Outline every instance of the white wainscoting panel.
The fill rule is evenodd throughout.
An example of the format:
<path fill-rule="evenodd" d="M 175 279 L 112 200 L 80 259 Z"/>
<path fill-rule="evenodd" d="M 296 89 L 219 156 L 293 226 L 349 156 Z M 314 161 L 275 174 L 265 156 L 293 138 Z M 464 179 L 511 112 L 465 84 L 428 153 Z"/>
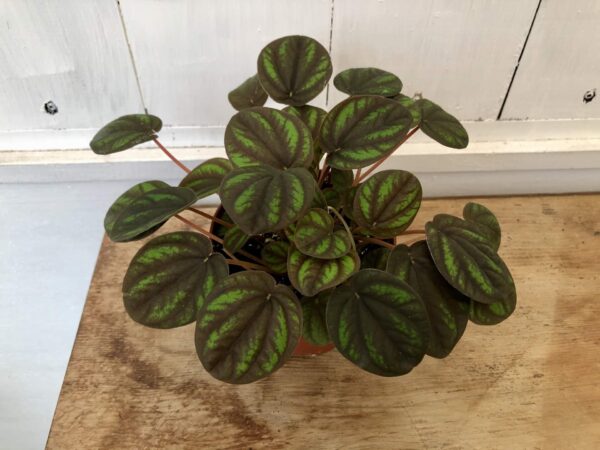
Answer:
<path fill-rule="evenodd" d="M 116 2 L 103 0 L 0 0 L 0 130 L 65 129 L 99 127 L 116 116 L 129 112 L 139 112 L 143 110 Z M 51 100 L 58 106 L 58 113 L 52 115 L 45 112 L 44 104 Z"/>
<path fill-rule="evenodd" d="M 269 42 L 284 35 L 303 34 L 314 37 L 328 49 L 330 36 L 331 14 L 331 0 L 258 0 L 250 1 L 228 0 L 181 0 L 167 1 L 123 0 L 121 5 L 145 101 L 149 111 L 160 116 L 166 125 L 186 126 L 224 126 L 235 112 L 227 100 L 227 93 L 256 72 L 256 63 L 259 52 Z M 324 93 L 313 103 L 324 106 Z M 215 142 L 207 141 L 199 145 L 215 145 Z"/>
<path fill-rule="evenodd" d="M 502 115 L 502 119 L 533 119 L 600 118 L 600 2 L 596 0 L 542 0 L 536 20 Z M 598 94 L 594 100 L 584 104 L 583 97 L 586 92 L 598 88 Z"/>
<path fill-rule="evenodd" d="M 377 0 L 334 0 L 332 51 L 335 73 L 347 68 L 373 66 L 388 70 L 399 75 L 404 84 L 403 92 L 411 97 L 417 91 L 438 103 L 451 113 L 464 120 L 496 119 L 511 79 L 539 0 L 431 0 L 409 1 Z M 336 103 L 346 96 L 331 88 L 330 103 Z"/>

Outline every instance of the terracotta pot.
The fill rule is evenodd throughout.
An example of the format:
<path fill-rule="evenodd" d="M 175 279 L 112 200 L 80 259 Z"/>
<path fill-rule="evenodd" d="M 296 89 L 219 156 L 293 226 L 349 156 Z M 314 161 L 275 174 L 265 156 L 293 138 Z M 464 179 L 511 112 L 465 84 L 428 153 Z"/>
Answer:
<path fill-rule="evenodd" d="M 306 341 L 301 337 L 292 355 L 293 356 L 312 356 L 325 353 L 331 351 L 334 347 L 334 343 L 331 343 L 321 346 L 314 345 Z"/>

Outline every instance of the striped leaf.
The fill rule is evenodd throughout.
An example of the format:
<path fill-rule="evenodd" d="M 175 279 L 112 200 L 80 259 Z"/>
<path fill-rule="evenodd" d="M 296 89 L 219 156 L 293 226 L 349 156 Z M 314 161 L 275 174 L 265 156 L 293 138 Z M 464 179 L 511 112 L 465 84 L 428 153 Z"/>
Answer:
<path fill-rule="evenodd" d="M 174 232 L 157 237 L 145 244 L 136 254 L 130 264 L 124 279 L 122 290 L 125 307 L 128 313 L 135 321 L 150 327 L 159 328 L 172 328 L 188 324 L 194 321 L 198 310 L 219 281 L 228 275 L 228 266 L 223 255 L 214 252 L 210 240 L 200 234 L 191 232 Z"/>
<path fill-rule="evenodd" d="M 230 161 L 224 158 L 212 158 L 200 164 L 192 170 L 189 174 L 184 177 L 179 186 L 188 188 L 194 191 L 198 200 L 209 196 L 218 192 L 221 183 L 224 176 L 231 171 L 233 167 Z"/>
<path fill-rule="evenodd" d="M 219 192 L 223 205 L 229 216 L 246 234 L 253 235 L 280 230 L 297 220 L 311 205 L 314 195 L 315 184 L 313 178 L 307 170 L 302 168 L 295 168 L 284 171 L 267 166 L 261 167 L 250 167 L 234 170 L 225 176 Z"/>
<path fill-rule="evenodd" d="M 481 303 L 490 304 L 497 302 L 505 302 L 515 295 L 515 286 L 509 271 L 505 264 L 490 244 L 486 235 L 478 224 L 445 214 L 439 214 L 425 226 L 427 241 L 435 265 L 450 285 L 471 299 Z"/>
<path fill-rule="evenodd" d="M 298 118 L 285 112 L 265 107 L 258 107 L 244 110 L 234 115 L 226 127 L 225 136 L 225 149 L 230 160 L 237 167 L 243 167 L 256 166 L 265 164 L 280 169 L 286 169 L 292 167 L 309 167 L 313 160 L 313 147 L 310 129 Z"/>
<path fill-rule="evenodd" d="M 335 259 L 321 259 L 308 256 L 304 254 L 292 245 L 288 255 L 288 264 L 287 262 L 288 275 L 292 286 L 305 296 L 314 296 L 320 292 L 338 285 L 348 278 L 360 268 L 360 261 L 357 254 L 352 251 L 342 257 Z"/>
<path fill-rule="evenodd" d="M 363 369 L 372 373 L 383 376 L 396 376 L 406 374 L 423 359 L 428 345 L 430 331 L 425 305 L 409 285 L 391 274 L 375 269 L 365 269 L 358 272 L 345 283 L 335 288 L 328 303 L 326 317 L 329 335 L 340 353 L 349 360 Z"/>
<path fill-rule="evenodd" d="M 263 246 L 261 253 L 261 258 L 269 269 L 278 274 L 283 274 L 287 272 L 287 261 L 290 244 L 286 241 L 269 241 Z"/>
<path fill-rule="evenodd" d="M 249 239 L 251 237 L 245 233 L 236 225 L 232 226 L 234 227 L 229 228 L 226 232 L 224 236 L 224 245 L 225 249 L 232 253 L 235 253 L 242 249 Z"/>
<path fill-rule="evenodd" d="M 164 188 L 168 188 L 169 184 L 156 180 L 151 181 L 147 181 L 137 184 L 119 196 L 111 206 L 107 212 L 104 219 L 104 227 L 107 234 L 111 236 L 114 225 L 116 221 L 125 208 L 132 203 L 139 197 L 148 192 L 157 189 Z M 163 225 L 164 222 L 158 224 L 154 227 L 128 240 L 138 240 L 151 234 Z"/>
<path fill-rule="evenodd" d="M 295 106 L 305 105 L 322 91 L 331 77 L 332 71 L 331 60 L 327 51 L 320 43 L 309 37 L 295 35 L 280 38 L 270 43 L 260 52 L 257 63 L 258 75 L 261 84 L 270 97 L 280 103 Z"/>
<path fill-rule="evenodd" d="M 283 111 L 296 117 L 302 121 L 309 129 L 311 133 L 311 136 L 314 142 L 318 139 L 322 123 L 327 114 L 327 112 L 321 108 L 310 105 L 305 105 L 301 106 L 288 106 L 282 109 Z"/>
<path fill-rule="evenodd" d="M 443 358 L 449 355 L 462 336 L 467 326 L 470 300 L 449 285 L 439 272 L 434 264 L 425 241 L 419 241 L 410 247 L 403 245 L 396 246 L 389 256 L 386 270 L 411 286 L 419 295 L 425 304 L 431 327 L 431 332 L 427 354 L 437 358 Z"/>
<path fill-rule="evenodd" d="M 245 109 L 264 105 L 268 98 L 267 94 L 262 87 L 256 74 L 243 82 L 240 86 L 229 92 L 228 99 L 231 105 L 238 111 Z"/>
<path fill-rule="evenodd" d="M 205 369 L 214 377 L 222 381 L 235 384 L 246 384 L 263 378 L 278 370 L 291 355 L 300 337 L 302 329 L 302 313 L 300 304 L 293 292 L 289 287 L 276 283 L 273 277 L 264 272 L 254 271 L 247 271 L 234 274 L 222 280 L 212 292 L 198 316 L 195 341 L 197 354 Z"/>
<path fill-rule="evenodd" d="M 474 202 L 468 202 L 463 209 L 463 216 L 465 220 L 476 223 L 480 225 L 481 232 L 487 236 L 490 245 L 494 250 L 498 251 L 501 241 L 501 231 L 499 223 L 496 217 L 489 209 L 482 205 Z"/>
<path fill-rule="evenodd" d="M 317 208 L 326 209 L 328 205 L 327 199 L 324 192 L 316 186 L 316 182 L 315 185 L 315 194 L 311 207 L 313 208 Z"/>
<path fill-rule="evenodd" d="M 391 98 L 398 102 L 409 110 L 413 119 L 411 126 L 411 128 L 417 126 L 421 119 L 421 113 L 420 108 L 417 104 L 415 100 L 403 94 L 398 94 Z"/>
<path fill-rule="evenodd" d="M 358 225 L 366 229 L 369 233 L 380 237 L 391 238 L 408 228 L 416 215 L 421 204 L 422 192 L 421 186 L 417 178 L 409 172 L 398 170 L 388 170 L 377 173 L 359 186 L 354 198 L 353 213 L 354 219 Z"/>
<path fill-rule="evenodd" d="M 322 123 L 327 113 L 325 110 L 311 105 L 306 105 L 302 106 L 288 106 L 282 110 L 299 118 L 310 129 L 313 142 L 313 160 L 311 166 L 318 174 L 319 164 L 323 156 L 323 152 L 321 148 L 318 144 L 318 139 Z"/>
<path fill-rule="evenodd" d="M 470 300 L 469 319 L 474 323 L 481 325 L 495 325 L 507 319 L 514 311 L 516 307 L 516 290 L 512 295 L 500 301 L 489 304 L 485 304 Z"/>
<path fill-rule="evenodd" d="M 149 141 L 157 137 L 157 133 L 162 127 L 162 121 L 156 116 L 144 114 L 134 114 L 122 116 L 116 119 L 107 124 L 97 132 L 90 143 L 90 146 L 94 153 L 104 155 L 119 152 L 135 146 L 141 143 Z"/>
<path fill-rule="evenodd" d="M 361 269 L 366 269 L 371 268 L 380 270 L 385 271 L 386 269 L 388 259 L 391 252 L 389 248 L 374 245 L 372 246 L 370 245 L 360 253 L 361 257 Z"/>
<path fill-rule="evenodd" d="M 110 208 L 104 220 L 105 229 L 110 239 L 116 242 L 125 242 L 142 238 L 150 234 L 161 226 L 166 220 L 195 203 L 197 197 L 192 190 L 186 188 L 166 186 L 162 182 L 152 181 L 138 184 L 120 196 Z"/>
<path fill-rule="evenodd" d="M 400 79 L 392 73 L 372 67 L 366 68 L 353 68 L 342 71 L 334 78 L 334 86 L 340 91 L 350 95 L 377 95 L 389 97 L 399 94 L 402 89 L 402 83 Z"/>
<path fill-rule="evenodd" d="M 313 297 L 304 297 L 301 301 L 303 317 L 303 330 L 302 337 L 308 342 L 314 345 L 320 346 L 328 344 L 330 341 L 327 329 L 326 320 L 326 311 L 327 303 L 333 290 L 328 290 L 320 293 Z"/>
<path fill-rule="evenodd" d="M 383 97 L 375 96 L 356 96 L 347 99 L 334 107 L 326 117 L 321 128 L 320 145 L 327 154 L 327 164 L 337 169 L 355 169 L 365 167 L 390 154 L 395 150 L 409 131 L 412 120 L 412 116 L 408 110 L 397 102 Z"/>
<path fill-rule="evenodd" d="M 416 103 L 420 110 L 421 118 L 421 130 L 431 138 L 445 146 L 458 149 L 462 149 L 467 147 L 469 140 L 467 132 L 460 122 L 456 118 L 445 111 L 441 107 L 430 101 L 425 99 L 419 99 Z"/>
<path fill-rule="evenodd" d="M 352 237 L 344 228 L 340 229 L 334 230 L 334 220 L 324 209 L 313 208 L 306 213 L 296 224 L 296 231 L 294 237 L 294 242 L 297 249 L 306 255 L 323 259 L 337 259 L 347 254 L 352 247 Z"/>

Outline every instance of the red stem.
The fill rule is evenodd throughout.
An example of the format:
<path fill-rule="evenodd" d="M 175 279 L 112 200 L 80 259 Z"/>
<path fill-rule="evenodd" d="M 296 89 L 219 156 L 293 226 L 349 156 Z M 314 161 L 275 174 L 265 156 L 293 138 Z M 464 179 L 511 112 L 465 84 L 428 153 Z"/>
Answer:
<path fill-rule="evenodd" d="M 230 223 L 225 221 L 205 212 L 192 207 L 188 207 L 187 209 L 201 216 L 220 224 L 224 226 L 230 228 L 234 226 Z"/>
<path fill-rule="evenodd" d="M 191 170 L 183 164 L 173 155 L 159 142 L 157 138 L 153 138 L 153 140 L 156 144 L 173 162 L 179 167 L 187 173 L 191 173 Z"/>
<path fill-rule="evenodd" d="M 417 126 L 411 130 L 398 145 L 395 149 L 386 156 L 375 163 L 358 179 L 358 181 L 355 180 L 355 185 L 361 182 L 369 175 L 391 156 L 395 151 L 398 148 L 404 143 L 421 128 Z"/>

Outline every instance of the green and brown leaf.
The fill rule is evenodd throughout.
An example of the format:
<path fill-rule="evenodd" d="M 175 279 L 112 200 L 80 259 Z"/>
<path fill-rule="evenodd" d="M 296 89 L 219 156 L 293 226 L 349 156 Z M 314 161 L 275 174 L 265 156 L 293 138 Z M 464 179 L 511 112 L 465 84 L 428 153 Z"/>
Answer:
<path fill-rule="evenodd" d="M 375 269 L 365 269 L 358 272 L 342 285 L 335 288 L 328 302 L 326 316 L 329 335 L 340 353 L 349 360 L 366 371 L 383 376 L 396 376 L 408 373 L 422 360 L 428 347 L 430 331 L 426 308 L 422 301 L 409 285 L 391 274 Z"/>
<path fill-rule="evenodd" d="M 122 151 L 151 140 L 157 137 L 157 133 L 162 127 L 162 121 L 156 116 L 144 114 L 133 114 L 119 117 L 106 125 L 97 132 L 90 143 L 90 146 L 95 154 L 106 155 Z"/>
<path fill-rule="evenodd" d="M 212 158 L 200 164 L 184 177 L 178 186 L 188 188 L 194 191 L 198 200 L 209 196 L 218 192 L 221 183 L 224 176 L 232 170 L 233 166 L 230 161 L 224 158 Z"/>
<path fill-rule="evenodd" d="M 281 38 L 269 43 L 259 54 L 257 65 L 258 75 L 261 84 L 270 97 L 280 103 L 295 106 L 305 105 L 322 91 L 331 77 L 332 71 L 331 59 L 326 49 L 317 41 L 309 37 L 295 35 Z"/>
<path fill-rule="evenodd" d="M 391 97 L 399 94 L 402 89 L 402 82 L 395 74 L 376 68 L 370 67 L 368 68 L 353 68 L 342 71 L 334 78 L 334 86 L 340 91 L 350 95 L 377 95 L 387 97 Z"/>
<path fill-rule="evenodd" d="M 294 222 L 311 206 L 314 195 L 315 185 L 313 177 L 305 168 L 294 168 L 284 171 L 267 166 L 256 166 L 234 170 L 225 176 L 219 192 L 224 207 L 230 217 L 246 234 L 253 235 L 280 230 Z"/>
<path fill-rule="evenodd" d="M 201 234 L 190 232 L 174 232 L 157 237 L 145 244 L 136 254 L 130 264 L 124 279 L 122 288 L 125 307 L 128 313 L 135 321 L 147 326 L 157 328 L 170 328 L 182 326 L 195 321 L 197 313 L 217 283 L 228 275 L 228 266 L 223 255 L 214 252 L 210 241 Z"/>
<path fill-rule="evenodd" d="M 264 272 L 254 271 L 238 272 L 222 280 L 211 293 L 198 315 L 195 340 L 197 353 L 204 368 L 214 377 L 227 383 L 242 384 L 253 382 L 271 374 L 281 367 L 291 355 L 301 335 L 302 329 L 302 312 L 300 303 L 290 288 L 276 283 L 273 277 Z"/>
<path fill-rule="evenodd" d="M 334 107 L 326 117 L 321 128 L 320 145 L 327 154 L 327 164 L 337 169 L 355 169 L 365 167 L 390 154 L 395 150 L 409 131 L 412 120 L 411 114 L 404 106 L 393 100 L 378 96 L 355 96 L 347 99 Z"/>
<path fill-rule="evenodd" d="M 225 136 L 225 147 L 228 157 L 235 166 L 240 168 L 245 167 L 265 165 L 280 169 L 285 169 L 293 167 L 310 167 L 313 161 L 313 147 L 311 132 L 302 120 L 288 113 L 271 108 L 263 107 L 256 107 L 241 111 L 234 115 L 226 127 Z"/>
<path fill-rule="evenodd" d="M 377 173 L 359 186 L 356 193 L 352 210 L 354 219 L 358 225 L 365 228 L 370 234 L 386 238 L 394 237 L 409 227 L 417 213 L 421 203 L 422 193 L 421 185 L 416 177 L 409 172 L 398 170 L 388 170 Z"/>
<path fill-rule="evenodd" d="M 231 105 L 238 111 L 245 109 L 264 105 L 268 98 L 267 94 L 262 87 L 258 79 L 258 75 L 254 75 L 246 80 L 239 86 L 233 90 L 228 95 L 228 99 Z"/>

